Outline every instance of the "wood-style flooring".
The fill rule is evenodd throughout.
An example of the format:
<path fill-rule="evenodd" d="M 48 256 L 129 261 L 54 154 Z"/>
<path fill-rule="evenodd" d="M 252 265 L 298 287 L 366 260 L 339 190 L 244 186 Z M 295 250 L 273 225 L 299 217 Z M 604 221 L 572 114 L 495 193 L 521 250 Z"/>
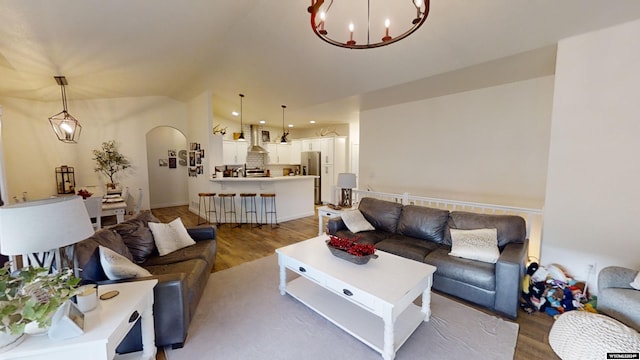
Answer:
<path fill-rule="evenodd" d="M 247 224 L 237 229 L 227 225 L 218 226 L 217 238 L 218 250 L 214 272 L 219 271 L 253 260 L 273 254 L 277 248 L 317 236 L 318 220 L 317 215 L 280 223 L 279 227 L 271 229 L 268 225 L 261 228 L 250 228 Z M 521 310 L 516 322 L 519 324 L 519 332 L 514 359 L 559 359 L 548 345 L 548 336 L 553 320 L 550 316 L 542 313 L 536 313 L 529 315 Z M 198 216 L 190 212 L 186 206 L 152 209 L 153 214 L 163 222 L 169 222 L 180 216 L 186 227 L 195 226 L 198 222 Z M 157 360 L 165 360 L 162 350 L 158 349 Z M 492 313 L 479 307 L 460 301 L 481 311 Z"/>

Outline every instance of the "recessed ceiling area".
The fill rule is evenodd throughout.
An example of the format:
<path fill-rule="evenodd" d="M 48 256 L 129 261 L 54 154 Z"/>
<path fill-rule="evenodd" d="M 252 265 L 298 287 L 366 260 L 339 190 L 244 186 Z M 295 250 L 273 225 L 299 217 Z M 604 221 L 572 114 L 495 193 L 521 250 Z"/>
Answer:
<path fill-rule="evenodd" d="M 352 50 L 332 46 L 318 39 L 309 28 L 308 1 L 213 0 L 182 3 L 171 0 L 112 1 L 38 0 L 8 0 L 0 2 L 0 96 L 58 102 L 59 90 L 53 75 L 65 75 L 69 81 L 68 96 L 70 100 L 147 96 L 166 96 L 185 102 L 207 90 L 212 91 L 214 115 L 229 119 L 238 106 L 237 93 L 245 93 L 245 122 L 253 123 L 263 120 L 276 126 L 282 122 L 281 104 L 287 104 L 286 122 L 298 127 L 325 126 L 357 120 L 360 112 L 369 109 L 553 74 L 556 43 L 564 38 L 640 18 L 640 0 L 539 0 L 432 1 L 428 20 L 418 31 L 402 41 L 376 49 Z M 346 8 L 360 6 L 351 0 Z"/>

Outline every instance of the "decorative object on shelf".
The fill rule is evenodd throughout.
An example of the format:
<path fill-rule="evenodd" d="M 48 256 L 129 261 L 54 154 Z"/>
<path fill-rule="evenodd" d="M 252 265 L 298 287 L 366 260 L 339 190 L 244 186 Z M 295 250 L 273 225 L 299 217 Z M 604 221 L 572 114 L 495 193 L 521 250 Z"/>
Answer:
<path fill-rule="evenodd" d="M 281 144 L 285 144 L 288 142 L 287 137 L 289 135 L 289 131 L 287 130 L 285 130 L 285 125 L 284 114 L 286 107 L 286 105 L 281 105 L 282 109 L 283 116 L 282 117 L 282 130 L 283 134 L 280 141 Z"/>
<path fill-rule="evenodd" d="M 28 265 L 50 269 L 55 262 L 55 269 L 62 269 L 63 265 L 60 248 L 68 246 L 91 236 L 94 232 L 84 201 L 79 196 L 67 196 L 27 202 L 0 207 L 0 253 L 11 256 L 12 265 L 17 271 L 16 256 L 22 255 L 22 266 Z M 35 222 L 39 226 L 34 226 Z"/>
<path fill-rule="evenodd" d="M 322 137 L 331 135 L 334 136 L 340 136 L 338 132 L 334 129 L 333 130 L 321 128 L 319 132 L 316 133 L 317 136 L 321 136 Z"/>
<path fill-rule="evenodd" d="M 245 141 L 245 138 L 243 130 L 243 99 L 245 95 L 243 94 L 239 94 L 240 98 L 240 133 L 237 140 L 241 141 Z"/>
<path fill-rule="evenodd" d="M 215 135 L 219 134 L 221 135 L 225 135 L 226 133 L 227 127 L 222 128 L 219 123 L 213 127 L 213 134 Z"/>
<path fill-rule="evenodd" d="M 60 167 L 55 168 L 56 175 L 57 189 L 57 194 L 71 194 L 75 193 L 75 183 L 74 168 L 65 165 L 61 165 Z"/>
<path fill-rule="evenodd" d="M 63 107 L 62 111 L 50 117 L 49 116 L 49 121 L 58 139 L 59 140 L 65 143 L 77 143 L 81 132 L 82 127 L 77 119 L 75 119 L 72 115 L 68 113 L 67 106 L 66 90 L 65 87 L 68 83 L 65 76 L 54 76 L 54 78 L 61 89 Z"/>
<path fill-rule="evenodd" d="M 339 173 L 337 181 L 337 187 L 341 189 L 341 195 L 340 206 L 347 207 L 352 207 L 352 189 L 356 187 L 356 174 L 350 173 Z"/>
<path fill-rule="evenodd" d="M 115 189 L 117 185 L 115 177 L 119 172 L 131 167 L 130 161 L 118 151 L 115 140 L 108 140 L 110 141 L 103 142 L 100 149 L 96 149 L 92 150 L 94 156 L 93 160 L 97 162 L 94 171 L 104 174 L 109 179 L 109 183 L 107 183 L 107 188 Z"/>
<path fill-rule="evenodd" d="M 0 293 L 0 333 L 18 335 L 24 333 L 26 326 L 33 323 L 32 329 L 48 329 L 52 322 L 52 317 L 58 308 L 78 292 L 77 287 L 80 279 L 74 276 L 72 269 L 66 268 L 56 273 L 49 273 L 48 269 L 33 267 L 25 267 L 13 274 L 8 263 L 0 269 L 0 287 L 5 290 Z"/>
<path fill-rule="evenodd" d="M 375 259 L 378 257 L 375 253 L 375 246 L 372 244 L 363 244 L 357 243 L 359 236 L 352 239 L 348 238 L 335 236 L 331 235 L 326 242 L 327 246 L 332 254 L 337 257 L 359 265 L 367 264 L 371 258 Z"/>
<path fill-rule="evenodd" d="M 188 157 L 187 150 L 180 150 L 178 153 L 178 161 L 179 165 L 183 166 L 187 166 L 187 161 Z"/>
<path fill-rule="evenodd" d="M 376 0 L 367 0 L 367 6 L 354 5 L 349 1 L 337 1 L 336 8 L 331 12 L 335 0 L 312 0 L 312 5 L 307 9 L 310 14 L 310 22 L 313 32 L 324 41 L 335 46 L 352 49 L 368 49 L 388 45 L 403 39 L 415 32 L 426 20 L 429 13 L 429 6 L 430 0 L 410 0 L 411 5 L 398 5 L 399 1 L 386 2 L 393 5 L 387 8 L 383 6 L 385 2 L 378 0 L 373 6 L 374 14 L 381 14 L 386 12 L 387 18 L 371 18 L 372 10 L 371 2 Z M 398 32 L 403 31 L 400 35 L 392 36 L 390 19 L 394 19 L 394 24 L 406 24 L 407 28 L 402 27 Z M 331 38 L 327 29 L 339 29 L 343 26 L 344 32 L 337 30 L 337 37 Z M 346 13 L 355 6 L 362 7 L 358 13 Z M 372 33 L 380 35 L 380 41 L 371 40 Z M 360 25 L 365 31 L 356 32 L 356 24 Z M 347 28 L 349 32 L 347 41 L 339 41 L 335 39 L 347 37 Z M 346 23 L 354 17 L 361 22 L 352 22 Z M 358 35 L 358 40 L 354 40 L 354 34 Z"/>
<path fill-rule="evenodd" d="M 94 194 L 85 189 L 80 189 L 79 191 L 78 189 L 77 195 L 81 196 L 83 199 L 83 200 L 88 198 L 92 196 Z"/>

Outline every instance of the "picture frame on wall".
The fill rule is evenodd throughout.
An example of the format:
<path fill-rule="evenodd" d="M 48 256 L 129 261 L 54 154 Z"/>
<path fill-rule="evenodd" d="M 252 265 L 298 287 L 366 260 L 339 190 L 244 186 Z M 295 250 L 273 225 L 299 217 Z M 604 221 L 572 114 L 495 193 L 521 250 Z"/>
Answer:
<path fill-rule="evenodd" d="M 168 166 L 168 160 L 166 159 L 159 159 L 159 165 L 160 167 L 164 167 Z"/>
<path fill-rule="evenodd" d="M 174 157 L 170 157 L 168 160 L 169 169 L 170 168 L 176 168 L 177 166 L 177 159 Z"/>
<path fill-rule="evenodd" d="M 175 149 L 172 149 L 168 150 L 168 157 L 176 157 L 176 151 Z"/>
<path fill-rule="evenodd" d="M 263 143 L 267 143 L 270 142 L 270 132 L 266 130 L 262 130 L 262 141 Z"/>

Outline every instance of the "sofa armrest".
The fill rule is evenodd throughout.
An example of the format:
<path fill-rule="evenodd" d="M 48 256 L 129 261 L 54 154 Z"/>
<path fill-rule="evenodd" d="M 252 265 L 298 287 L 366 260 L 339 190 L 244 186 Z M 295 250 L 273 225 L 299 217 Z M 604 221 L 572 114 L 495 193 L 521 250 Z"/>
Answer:
<path fill-rule="evenodd" d="M 336 218 L 330 218 L 327 223 L 327 234 L 333 235 L 337 234 L 338 231 L 343 229 L 347 229 L 347 228 L 342 219 L 338 217 Z"/>
<path fill-rule="evenodd" d="M 211 225 L 200 225 L 202 226 L 191 227 L 187 228 L 187 231 L 192 238 L 196 241 L 205 240 L 216 239 L 217 231 L 216 227 Z"/>
<path fill-rule="evenodd" d="M 637 270 L 616 266 L 610 266 L 602 269 L 598 275 L 598 290 L 599 292 L 607 288 L 623 288 L 632 289 L 630 283 L 633 282 L 638 272 Z"/>
<path fill-rule="evenodd" d="M 153 275 L 155 276 L 121 280 L 100 282 L 100 284 L 113 283 L 117 283 L 155 279 L 159 280 L 154 289 L 154 297 L 153 314 L 155 330 L 155 342 L 157 346 L 177 345 L 179 348 L 183 344 L 186 338 L 190 321 L 187 282 L 186 277 L 184 273 Z M 124 353 L 142 350 L 141 334 L 139 329 L 134 328 L 127 335 L 117 350 Z"/>
<path fill-rule="evenodd" d="M 526 268 L 526 263 L 528 252 L 528 238 L 522 243 L 510 243 L 505 246 L 496 264 L 496 279 L 495 310 L 506 315 L 511 318 L 516 319 L 519 307 L 519 301 L 522 285 L 522 281 Z"/>

